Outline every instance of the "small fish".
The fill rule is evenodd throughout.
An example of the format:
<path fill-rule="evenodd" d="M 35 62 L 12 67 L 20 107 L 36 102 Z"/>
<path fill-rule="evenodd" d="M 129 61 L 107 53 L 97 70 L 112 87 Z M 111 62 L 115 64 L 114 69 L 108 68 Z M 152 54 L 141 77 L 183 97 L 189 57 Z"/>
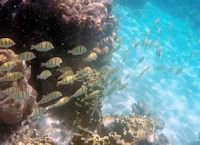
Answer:
<path fill-rule="evenodd" d="M 0 82 L 5 82 L 16 81 L 22 78 L 23 78 L 24 74 L 23 76 L 23 73 L 19 72 L 13 72 L 9 73 L 0 78 Z"/>
<path fill-rule="evenodd" d="M 65 85 L 73 83 L 76 79 L 76 76 L 74 75 L 70 75 L 72 76 L 68 76 L 64 78 L 60 81 L 58 81 L 57 86 L 61 85 Z"/>
<path fill-rule="evenodd" d="M 39 118 L 44 114 L 46 113 L 47 109 L 43 107 L 39 107 L 34 109 L 33 110 L 33 111 L 29 117 L 29 119 L 35 119 Z"/>
<path fill-rule="evenodd" d="M 8 38 L 1 38 L 0 41 L 0 47 L 3 48 L 9 48 L 15 45 L 15 43 L 12 39 Z"/>
<path fill-rule="evenodd" d="M 35 50 L 34 49 L 40 52 L 44 52 L 49 51 L 53 49 L 54 49 L 54 47 L 52 43 L 48 41 L 44 41 L 39 43 L 35 45 L 33 45 L 31 46 L 31 50 Z"/>
<path fill-rule="evenodd" d="M 158 24 L 156 23 L 160 22 L 160 18 L 156 18 L 154 21 L 154 24 Z"/>
<path fill-rule="evenodd" d="M 50 59 L 45 63 L 41 63 L 41 67 L 53 68 L 58 67 L 59 67 L 62 62 L 62 59 L 59 57 L 54 57 Z"/>
<path fill-rule="evenodd" d="M 62 75 L 57 78 L 59 80 L 64 78 L 68 76 L 74 75 L 74 72 L 71 70 L 64 72 Z"/>
<path fill-rule="evenodd" d="M 59 91 L 55 91 L 51 93 L 50 93 L 47 95 L 43 95 L 42 99 L 39 101 L 39 104 L 42 104 L 50 102 L 50 101 L 58 98 L 62 96 L 62 93 Z"/>
<path fill-rule="evenodd" d="M 13 96 L 13 99 L 20 102 L 24 100 L 25 98 L 29 96 L 29 92 L 25 90 L 23 91 L 20 90 L 18 93 Z"/>
<path fill-rule="evenodd" d="M 137 65 L 138 65 L 144 61 L 145 57 L 144 56 L 142 57 L 138 60 Z"/>
<path fill-rule="evenodd" d="M 161 29 L 162 28 L 158 27 L 157 32 L 158 33 L 160 33 Z"/>
<path fill-rule="evenodd" d="M 158 47 L 156 51 L 156 54 L 159 58 L 161 55 L 162 47 L 160 47 L 162 46 Z"/>
<path fill-rule="evenodd" d="M 73 50 L 68 50 L 68 54 L 71 54 L 77 56 L 78 55 L 82 55 L 87 52 L 87 50 L 85 46 L 79 45 L 81 46 L 78 46 L 72 49 Z"/>
<path fill-rule="evenodd" d="M 52 74 L 50 70 L 45 70 L 41 72 L 37 77 L 37 79 L 45 80 L 51 76 L 52 76 Z"/>
<path fill-rule="evenodd" d="M 67 71 L 73 71 L 71 67 L 69 66 L 64 66 L 66 67 L 58 68 L 56 71 L 63 73 Z"/>
<path fill-rule="evenodd" d="M 54 104 L 46 108 L 48 108 L 49 109 L 62 106 L 69 102 L 71 100 L 70 97 L 66 97 L 68 96 L 64 97 L 59 100 Z"/>
<path fill-rule="evenodd" d="M 7 71 L 11 71 L 16 65 L 16 63 L 12 61 L 7 61 L 9 62 L 6 62 L 0 66 L 0 72 Z"/>
<path fill-rule="evenodd" d="M 77 75 L 83 75 L 88 73 L 92 73 L 92 68 L 88 66 L 86 67 L 81 70 L 77 72 Z"/>
<path fill-rule="evenodd" d="M 121 48 L 121 44 L 116 45 L 118 44 L 116 44 L 113 49 L 112 52 L 116 52 L 117 51 Z"/>
<path fill-rule="evenodd" d="M 93 88 L 101 85 L 102 82 L 101 79 L 97 79 L 93 81 L 88 84 L 88 87 Z"/>
<path fill-rule="evenodd" d="M 128 83 L 123 83 L 125 84 L 120 84 L 120 88 L 119 86 L 118 91 L 120 91 L 124 89 L 128 86 Z"/>
<path fill-rule="evenodd" d="M 100 90 L 96 90 L 94 91 L 87 96 L 84 100 L 92 99 L 93 98 L 97 97 L 102 96 L 102 92 Z"/>
<path fill-rule="evenodd" d="M 1 93 L 2 93 L 9 96 L 16 96 L 18 93 L 19 95 L 20 89 L 16 87 L 10 87 L 8 88 L 7 88 L 1 91 Z"/>
<path fill-rule="evenodd" d="M 139 39 L 136 39 L 134 43 L 135 50 L 136 49 L 139 47 L 140 41 Z"/>
<path fill-rule="evenodd" d="M 97 59 L 97 54 L 95 52 L 91 52 L 87 57 L 82 60 L 89 62 L 94 61 Z"/>
<path fill-rule="evenodd" d="M 145 50 L 147 48 L 148 44 L 148 38 L 145 38 L 144 41 L 144 43 L 143 43 L 145 47 Z"/>
<path fill-rule="evenodd" d="M 139 74 L 137 78 L 140 78 L 145 72 L 149 70 L 150 66 L 149 68 L 149 65 L 145 65 L 141 73 Z"/>
<path fill-rule="evenodd" d="M 145 31 L 146 35 L 149 35 L 151 31 L 150 29 L 146 28 Z"/>
<path fill-rule="evenodd" d="M 121 37 L 117 37 L 117 40 L 116 38 L 117 43 L 121 43 L 122 42 L 122 38 Z"/>
<path fill-rule="evenodd" d="M 35 54 L 32 52 L 24 52 L 20 54 L 16 57 L 20 60 L 23 61 L 29 61 L 36 58 Z"/>
<path fill-rule="evenodd" d="M 87 93 L 88 88 L 85 86 L 83 86 L 77 90 L 72 96 L 69 97 L 72 99 L 74 99 Z"/>
<path fill-rule="evenodd" d="M 198 45 L 200 45 L 200 38 L 197 42 Z"/>
<path fill-rule="evenodd" d="M 158 39 L 154 41 L 153 46 L 155 47 L 159 45 L 159 40 Z"/>

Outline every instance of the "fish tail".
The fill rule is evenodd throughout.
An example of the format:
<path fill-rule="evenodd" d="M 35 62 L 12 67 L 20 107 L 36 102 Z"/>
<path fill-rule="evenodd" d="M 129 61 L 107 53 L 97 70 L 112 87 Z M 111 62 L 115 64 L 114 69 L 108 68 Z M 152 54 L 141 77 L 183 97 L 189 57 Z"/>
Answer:
<path fill-rule="evenodd" d="M 36 45 L 31 45 L 31 50 L 34 50 Z"/>
<path fill-rule="evenodd" d="M 37 79 L 40 79 L 40 77 L 41 76 L 37 75 Z"/>
<path fill-rule="evenodd" d="M 41 67 L 44 67 L 46 64 L 47 63 L 41 63 Z"/>
<path fill-rule="evenodd" d="M 68 54 L 72 54 L 72 50 L 68 50 Z"/>

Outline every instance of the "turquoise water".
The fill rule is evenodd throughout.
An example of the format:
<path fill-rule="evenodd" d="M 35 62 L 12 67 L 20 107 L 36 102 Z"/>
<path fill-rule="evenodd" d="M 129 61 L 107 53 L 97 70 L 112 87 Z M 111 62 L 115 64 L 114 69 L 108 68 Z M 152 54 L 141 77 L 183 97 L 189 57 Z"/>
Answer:
<path fill-rule="evenodd" d="M 188 19 L 182 19 L 172 16 L 167 12 L 148 2 L 141 10 L 134 10 L 116 3 L 113 11 L 118 21 L 119 34 L 122 39 L 122 46 L 120 50 L 114 53 L 112 61 L 112 65 L 121 67 L 120 72 L 123 82 L 128 82 L 128 86 L 122 91 L 116 92 L 111 96 L 106 98 L 103 110 L 105 113 L 118 114 L 128 114 L 131 110 L 131 105 L 135 102 L 143 100 L 148 104 L 152 112 L 159 114 L 160 117 L 164 119 L 166 125 L 163 131 L 169 139 L 171 145 L 186 145 L 190 142 L 197 140 L 200 129 L 200 58 L 200 44 L 197 43 L 200 38 L 200 34 L 189 25 Z M 145 49 L 143 43 L 145 38 L 151 39 L 153 43 L 157 40 L 160 44 L 157 46 L 150 45 Z M 145 65 L 149 65 L 149 69 L 139 78 L 137 78 Z M 162 47 L 161 56 L 156 55 L 156 51 L 159 46 Z M 141 41 L 137 49 L 133 46 L 134 41 Z M 144 61 L 137 65 L 138 60 L 144 57 Z M 157 17 L 160 21 L 156 24 L 154 22 Z M 128 75 L 130 75 L 128 79 L 124 79 Z"/>

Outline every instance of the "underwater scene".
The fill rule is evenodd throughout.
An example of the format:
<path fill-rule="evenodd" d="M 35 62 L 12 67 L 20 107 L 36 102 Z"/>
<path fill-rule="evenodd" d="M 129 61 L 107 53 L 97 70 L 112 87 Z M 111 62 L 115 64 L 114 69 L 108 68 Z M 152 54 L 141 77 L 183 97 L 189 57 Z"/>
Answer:
<path fill-rule="evenodd" d="M 200 43 L 200 0 L 78 0 L 0 0 L 0 145 L 200 145 Z"/>

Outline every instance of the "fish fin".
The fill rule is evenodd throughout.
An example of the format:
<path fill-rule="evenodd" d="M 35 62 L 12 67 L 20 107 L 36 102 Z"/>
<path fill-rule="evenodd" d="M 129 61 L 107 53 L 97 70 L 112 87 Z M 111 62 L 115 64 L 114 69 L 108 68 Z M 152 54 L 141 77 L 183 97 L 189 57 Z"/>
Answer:
<path fill-rule="evenodd" d="M 31 45 L 31 50 L 34 50 L 36 45 Z"/>
<path fill-rule="evenodd" d="M 41 63 L 41 67 L 44 67 L 46 64 L 47 63 Z"/>
<path fill-rule="evenodd" d="M 72 50 L 68 50 L 68 54 L 72 54 L 73 51 Z"/>
<path fill-rule="evenodd" d="M 37 80 L 41 78 L 39 77 L 41 76 L 37 75 Z"/>

